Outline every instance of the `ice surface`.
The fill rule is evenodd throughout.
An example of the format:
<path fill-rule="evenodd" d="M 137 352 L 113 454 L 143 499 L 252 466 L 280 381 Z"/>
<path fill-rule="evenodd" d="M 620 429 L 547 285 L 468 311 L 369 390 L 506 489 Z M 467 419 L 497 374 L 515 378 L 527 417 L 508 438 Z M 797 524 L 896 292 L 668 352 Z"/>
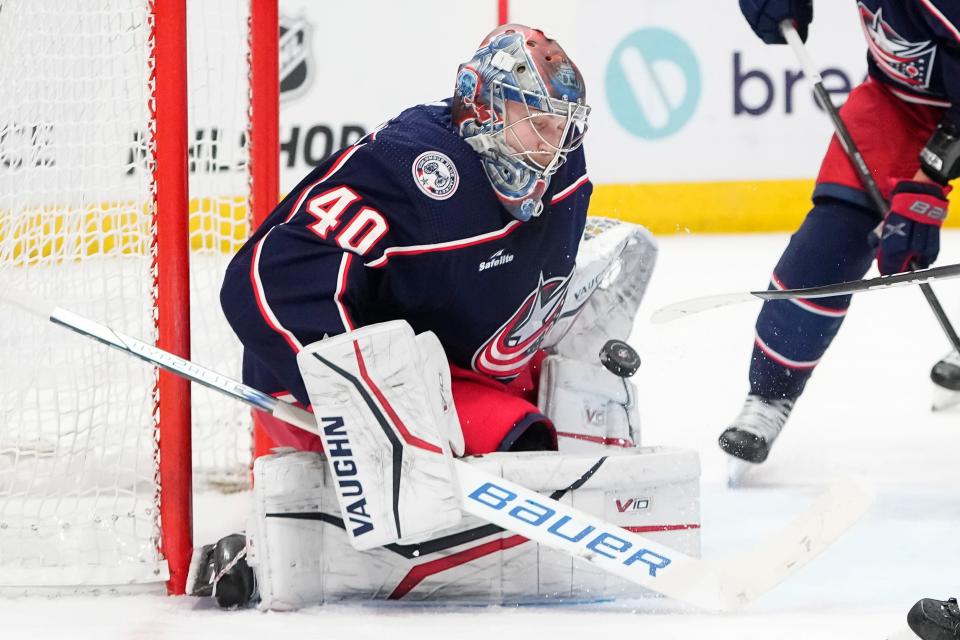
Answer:
<path fill-rule="evenodd" d="M 428 608 L 352 605 L 325 606 L 295 613 L 221 612 L 193 599 L 144 595 L 0 599 L 0 627 L 3 638 L 147 639 L 186 638 L 249 640 L 273 637 L 468 639 L 622 637 L 670 640 L 886 638 L 902 631 L 906 609 L 921 596 L 945 597 L 960 592 L 959 499 L 960 410 L 930 414 L 929 369 L 949 348 L 918 289 L 893 289 L 856 298 L 843 330 L 813 378 L 767 463 L 753 477 L 751 487 L 732 490 L 725 487 L 726 460 L 715 444 L 718 433 L 737 412 L 746 389 L 746 369 L 759 302 L 712 311 L 664 325 L 653 325 L 647 319 L 653 309 L 681 298 L 762 287 L 787 239 L 785 234 L 743 236 L 677 236 L 661 238 L 660 260 L 632 340 L 645 363 L 635 378 L 640 388 L 645 443 L 692 447 L 701 452 L 703 468 L 703 537 L 705 558 L 743 548 L 790 520 L 839 472 L 855 472 L 875 484 L 879 495 L 873 511 L 837 544 L 786 583 L 740 613 L 701 615 L 664 600 L 569 606 L 510 608 Z M 196 540 L 205 542 L 242 526 L 245 497 L 204 495 L 196 499 Z M 933 284 L 946 308 L 960 325 L 960 283 Z M 946 231 L 940 265 L 960 261 L 960 232 Z"/>

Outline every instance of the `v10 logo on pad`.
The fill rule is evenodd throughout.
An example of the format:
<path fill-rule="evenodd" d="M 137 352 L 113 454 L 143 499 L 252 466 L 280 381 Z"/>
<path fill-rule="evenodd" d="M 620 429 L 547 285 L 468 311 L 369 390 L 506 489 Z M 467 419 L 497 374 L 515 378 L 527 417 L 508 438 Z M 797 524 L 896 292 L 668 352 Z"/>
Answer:
<path fill-rule="evenodd" d="M 649 509 L 650 501 L 648 498 L 629 498 L 627 499 L 616 499 L 615 502 L 618 512 L 623 513 L 627 513 L 639 511 L 643 511 Z"/>
<path fill-rule="evenodd" d="M 614 50 L 607 65 L 605 81 L 608 104 L 617 122 L 632 135 L 646 139 L 664 138 L 674 134 L 687 124 L 695 112 L 701 93 L 701 75 L 698 61 L 690 46 L 674 32 L 659 28 L 644 28 L 631 33 Z"/>

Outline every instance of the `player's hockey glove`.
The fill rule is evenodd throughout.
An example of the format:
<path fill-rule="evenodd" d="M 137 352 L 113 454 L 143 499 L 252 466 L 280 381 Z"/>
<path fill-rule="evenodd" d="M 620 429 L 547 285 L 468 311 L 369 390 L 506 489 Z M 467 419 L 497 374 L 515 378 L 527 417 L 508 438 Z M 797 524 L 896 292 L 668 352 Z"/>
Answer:
<path fill-rule="evenodd" d="M 939 252 L 939 233 L 947 214 L 948 203 L 946 197 L 951 188 L 934 184 L 905 180 L 897 183 L 893 190 L 889 210 L 883 222 L 878 241 L 877 265 L 881 274 L 886 275 L 907 271 L 913 268 L 926 268 L 936 260 Z"/>
<path fill-rule="evenodd" d="M 753 31 L 767 44 L 786 44 L 780 29 L 780 23 L 785 20 L 792 20 L 795 27 L 802 40 L 806 41 L 809 25 L 813 18 L 812 0 L 740 0 L 740 7 L 743 14 Z"/>

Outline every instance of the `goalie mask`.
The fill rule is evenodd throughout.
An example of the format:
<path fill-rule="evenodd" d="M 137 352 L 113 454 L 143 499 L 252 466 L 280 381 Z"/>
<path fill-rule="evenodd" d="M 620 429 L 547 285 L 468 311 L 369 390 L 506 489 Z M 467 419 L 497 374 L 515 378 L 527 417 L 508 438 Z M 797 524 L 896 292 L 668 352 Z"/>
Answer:
<path fill-rule="evenodd" d="M 590 108 L 585 104 L 585 85 L 582 75 L 560 46 L 541 31 L 521 25 L 512 24 L 499 27 L 488 35 L 472 58 L 459 67 L 452 108 L 452 122 L 465 140 L 481 156 L 484 168 L 497 196 L 512 215 L 523 222 L 538 215 L 543 211 L 542 198 L 549 184 L 550 177 L 565 161 L 567 154 L 581 145 Z"/>

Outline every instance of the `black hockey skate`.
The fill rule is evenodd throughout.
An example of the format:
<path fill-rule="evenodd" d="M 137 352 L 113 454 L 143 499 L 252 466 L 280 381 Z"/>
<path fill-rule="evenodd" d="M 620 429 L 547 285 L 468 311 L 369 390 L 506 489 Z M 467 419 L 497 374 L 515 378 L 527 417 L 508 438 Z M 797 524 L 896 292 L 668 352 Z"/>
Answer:
<path fill-rule="evenodd" d="M 221 608 L 236 608 L 249 605 L 258 599 L 256 579 L 253 571 L 246 561 L 246 540 L 243 534 L 233 534 L 219 540 L 216 544 L 205 545 L 194 551 L 187 582 L 187 591 L 189 595 L 201 597 L 214 597 Z"/>
<path fill-rule="evenodd" d="M 945 601 L 925 598 L 918 601 L 909 611 L 907 617 L 908 627 L 923 640 L 960 640 L 960 611 L 956 598 L 951 598 Z"/>
<path fill-rule="evenodd" d="M 741 412 L 733 422 L 719 437 L 719 444 L 722 450 L 730 455 L 747 462 L 757 464 L 764 462 L 768 456 L 773 443 L 780 433 L 794 406 L 794 399 L 769 399 L 753 394 L 747 396 Z"/>
<path fill-rule="evenodd" d="M 933 366 L 930 373 L 930 378 L 934 385 L 934 393 L 932 407 L 934 411 L 944 410 L 960 404 L 960 356 L 956 351 L 952 351 Z"/>

